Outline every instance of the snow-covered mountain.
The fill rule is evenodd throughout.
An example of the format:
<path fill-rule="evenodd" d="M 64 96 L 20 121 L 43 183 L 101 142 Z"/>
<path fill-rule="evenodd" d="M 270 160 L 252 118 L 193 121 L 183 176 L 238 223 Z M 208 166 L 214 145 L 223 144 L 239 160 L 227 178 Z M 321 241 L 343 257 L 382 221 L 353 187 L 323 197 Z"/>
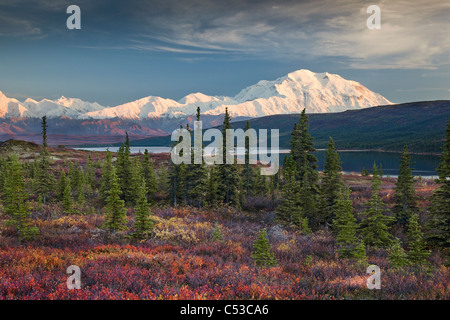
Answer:
<path fill-rule="evenodd" d="M 50 118 L 63 116 L 76 119 L 80 118 L 86 113 L 90 112 L 104 109 L 104 107 L 97 103 L 86 102 L 80 99 L 72 98 L 66 98 L 63 96 L 57 100 L 51 101 L 53 100 L 44 99 L 38 102 L 34 100 L 30 99 L 25 100 L 22 104 L 27 110 L 24 114 L 25 117 L 41 117 L 45 115 Z"/>
<path fill-rule="evenodd" d="M 327 73 L 315 73 L 308 70 L 299 70 L 279 78 L 274 81 L 261 81 L 254 85 L 244 89 L 233 98 L 239 103 L 234 106 L 228 107 L 230 113 L 234 115 L 243 115 L 253 117 L 258 117 L 277 114 L 285 114 L 298 113 L 305 107 L 307 113 L 323 113 L 338 112 L 353 109 L 361 109 L 367 107 L 391 104 L 391 102 L 379 94 L 373 92 L 357 82 L 344 79 L 338 75 Z M 219 114 L 225 111 L 223 107 L 212 111 L 208 114 Z"/>
<path fill-rule="evenodd" d="M 262 80 L 255 84 L 244 89 L 234 97 L 216 96 L 210 96 L 200 93 L 192 93 L 177 101 L 154 96 L 146 97 L 138 100 L 113 107 L 104 107 L 96 103 L 86 102 L 79 99 L 62 97 L 54 101 L 45 99 L 38 102 L 29 98 L 23 102 L 7 97 L 0 92 L 0 117 L 41 117 L 45 115 L 50 118 L 63 116 L 74 119 L 100 119 L 117 118 L 137 120 L 143 120 L 151 118 L 180 118 L 196 114 L 196 107 L 200 107 L 202 114 L 211 115 L 218 115 L 224 113 L 226 106 L 233 117 L 260 117 L 269 115 L 298 113 L 305 108 L 308 113 L 326 113 L 343 111 L 351 109 L 359 109 L 374 106 L 391 104 L 391 102 L 379 94 L 373 92 L 357 82 L 344 79 L 338 75 L 326 73 L 316 73 L 303 69 L 288 74 L 273 81 Z"/>
<path fill-rule="evenodd" d="M 0 90 L 0 117 L 21 117 L 25 114 L 27 110 L 18 100 L 11 98 L 6 97 Z"/>
<path fill-rule="evenodd" d="M 56 100 L 51 100 L 45 99 L 38 101 L 28 98 L 25 101 L 21 102 L 16 99 L 6 97 L 0 90 L 0 118 L 14 118 L 18 117 L 33 118 L 39 118 L 45 115 L 50 118 L 54 118 L 64 116 L 70 118 L 77 119 L 82 118 L 84 114 L 93 111 L 101 110 L 106 108 L 97 103 L 86 102 L 80 99 L 62 97 Z"/>

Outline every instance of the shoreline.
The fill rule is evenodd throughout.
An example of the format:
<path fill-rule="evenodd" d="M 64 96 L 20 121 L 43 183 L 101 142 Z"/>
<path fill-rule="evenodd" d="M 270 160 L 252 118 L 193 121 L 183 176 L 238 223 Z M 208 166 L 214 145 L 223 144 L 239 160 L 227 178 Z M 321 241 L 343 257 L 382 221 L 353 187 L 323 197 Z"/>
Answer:
<path fill-rule="evenodd" d="M 386 150 L 380 149 L 336 149 L 337 152 L 373 152 L 388 153 L 392 153 L 401 154 L 403 151 Z M 66 148 L 70 149 L 90 151 L 94 151 L 88 149 L 108 148 L 104 146 L 90 146 L 86 147 L 72 146 L 66 146 Z M 442 153 L 430 152 L 412 152 L 408 152 L 412 155 L 422 155 L 437 156 L 441 157 Z M 151 148 L 172 148 L 169 146 L 148 146 L 149 152 Z M 279 153 L 282 154 L 289 153 L 290 149 L 280 149 Z M 130 146 L 133 148 L 139 148 L 145 151 L 145 146 Z M 324 151 L 327 149 L 319 148 L 315 151 Z M 171 153 L 169 152 L 154 152 L 157 153 Z M 103 152 L 105 151 L 95 150 L 97 152 Z M 108 147 L 111 148 L 115 148 L 110 146 Z"/>

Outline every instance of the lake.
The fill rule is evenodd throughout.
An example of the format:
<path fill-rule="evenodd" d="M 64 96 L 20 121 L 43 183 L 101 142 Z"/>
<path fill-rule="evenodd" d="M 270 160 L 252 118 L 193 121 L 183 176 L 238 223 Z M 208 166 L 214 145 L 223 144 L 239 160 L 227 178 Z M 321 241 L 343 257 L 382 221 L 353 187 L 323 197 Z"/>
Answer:
<path fill-rule="evenodd" d="M 394 176 L 398 175 L 401 153 L 366 151 L 340 151 L 339 154 L 342 164 L 343 171 L 350 174 L 351 172 L 360 173 L 363 168 L 366 168 L 370 173 L 374 162 L 382 165 L 384 175 Z M 436 169 L 439 164 L 439 157 L 434 155 L 416 155 L 412 154 L 412 160 L 413 176 L 433 177 L 437 176 Z M 147 149 L 152 153 L 168 153 L 172 149 L 169 147 L 130 147 L 131 153 L 143 153 Z M 324 150 L 319 150 L 314 153 L 319 161 L 319 170 L 323 170 L 325 158 L 325 154 Z M 90 148 L 76 148 L 81 150 L 98 151 L 106 151 L 106 147 L 94 147 Z M 289 150 L 280 150 L 280 163 L 282 163 L 283 159 L 289 152 Z M 117 152 L 119 147 L 109 147 L 110 152 Z"/>

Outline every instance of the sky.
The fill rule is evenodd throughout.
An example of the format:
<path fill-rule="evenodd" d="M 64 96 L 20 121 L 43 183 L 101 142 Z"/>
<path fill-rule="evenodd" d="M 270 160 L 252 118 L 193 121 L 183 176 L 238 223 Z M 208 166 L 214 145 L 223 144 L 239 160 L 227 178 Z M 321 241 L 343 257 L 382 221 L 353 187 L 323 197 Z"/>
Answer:
<path fill-rule="evenodd" d="M 417 101 L 450 99 L 450 0 L 387 1 L 325 0 L 308 1 L 290 0 L 166 0 L 162 1 L 50 0 L 0 0 L 0 90 L 8 96 L 23 100 L 29 97 L 39 100 L 45 98 L 74 97 L 108 106 L 113 106 L 151 95 L 178 100 L 190 93 L 199 92 L 210 95 L 234 96 L 242 89 L 261 80 L 272 80 L 299 69 L 338 74 L 344 78 L 357 81 L 395 103 Z M 69 5 L 78 5 L 81 11 L 81 29 L 69 30 L 65 24 L 70 15 L 66 11 Z M 381 29 L 368 29 L 366 20 L 373 14 L 366 11 L 371 4 L 380 7 Z"/>

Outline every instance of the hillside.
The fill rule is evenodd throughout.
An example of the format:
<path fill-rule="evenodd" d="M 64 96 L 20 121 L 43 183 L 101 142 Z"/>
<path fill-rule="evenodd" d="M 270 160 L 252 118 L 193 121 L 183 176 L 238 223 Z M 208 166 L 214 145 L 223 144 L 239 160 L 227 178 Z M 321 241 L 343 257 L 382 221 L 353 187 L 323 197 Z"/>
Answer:
<path fill-rule="evenodd" d="M 445 136 L 445 127 L 450 114 L 450 101 L 424 101 L 369 108 L 361 110 L 351 110 L 339 113 L 327 114 L 309 114 L 310 131 L 314 138 L 316 148 L 325 148 L 331 135 L 336 145 L 339 149 L 378 149 L 388 151 L 401 151 L 404 145 L 408 145 L 411 152 L 422 153 L 440 153 Z M 251 127 L 255 129 L 280 129 L 280 148 L 289 148 L 290 134 L 294 124 L 298 120 L 299 114 L 291 114 L 287 115 L 277 115 L 258 118 L 250 120 Z M 171 146 L 170 136 L 132 141 L 132 146 Z M 234 128 L 244 128 L 246 121 L 232 123 Z"/>

